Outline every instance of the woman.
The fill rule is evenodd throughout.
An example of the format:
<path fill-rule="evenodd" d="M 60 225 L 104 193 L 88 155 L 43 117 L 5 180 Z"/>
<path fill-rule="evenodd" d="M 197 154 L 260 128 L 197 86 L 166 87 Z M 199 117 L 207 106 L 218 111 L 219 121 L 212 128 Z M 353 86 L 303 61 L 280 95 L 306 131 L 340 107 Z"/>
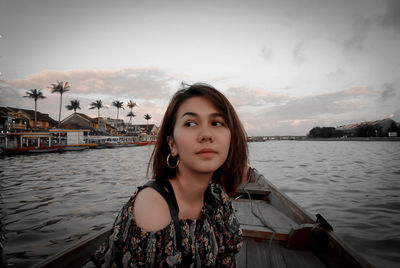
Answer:
<path fill-rule="evenodd" d="M 223 94 L 207 84 L 194 84 L 178 91 L 173 97 L 166 111 L 155 147 L 151 157 L 154 182 L 140 187 L 122 209 L 115 221 L 112 234 L 96 253 L 94 260 L 97 266 L 112 267 L 150 266 L 163 267 L 235 267 L 235 256 L 240 250 L 242 239 L 241 232 L 228 195 L 232 196 L 241 182 L 247 163 L 247 146 L 245 132 L 232 106 Z"/>

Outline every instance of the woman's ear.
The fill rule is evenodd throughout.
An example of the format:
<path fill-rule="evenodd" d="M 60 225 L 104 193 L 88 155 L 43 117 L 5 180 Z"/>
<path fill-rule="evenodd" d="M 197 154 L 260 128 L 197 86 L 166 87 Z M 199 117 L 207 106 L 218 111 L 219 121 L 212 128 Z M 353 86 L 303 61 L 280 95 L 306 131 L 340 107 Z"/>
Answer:
<path fill-rule="evenodd" d="M 176 156 L 178 155 L 178 151 L 177 150 L 176 145 L 172 136 L 168 136 L 167 138 L 167 142 L 169 146 L 171 153 L 172 156 Z"/>

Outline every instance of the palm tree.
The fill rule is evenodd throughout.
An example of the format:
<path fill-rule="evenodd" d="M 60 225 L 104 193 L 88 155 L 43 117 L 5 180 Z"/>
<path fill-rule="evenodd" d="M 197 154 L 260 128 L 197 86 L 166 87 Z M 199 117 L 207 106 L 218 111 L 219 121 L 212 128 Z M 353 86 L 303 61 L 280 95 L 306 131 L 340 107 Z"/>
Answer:
<path fill-rule="evenodd" d="M 37 121 L 37 101 L 38 99 L 42 99 L 46 98 L 41 91 L 42 90 L 32 89 L 30 91 L 26 91 L 26 94 L 28 94 L 22 97 L 25 97 L 34 99 L 35 105 L 34 122 L 34 129 L 36 129 Z"/>
<path fill-rule="evenodd" d="M 112 101 L 112 105 L 117 108 L 117 119 L 118 121 L 119 114 L 119 110 L 120 108 L 124 109 L 123 106 L 123 102 L 117 100 L 113 102 Z"/>
<path fill-rule="evenodd" d="M 127 103 L 128 108 L 129 107 L 132 113 L 132 109 L 137 106 L 137 104 L 131 100 Z"/>
<path fill-rule="evenodd" d="M 92 106 L 88 109 L 93 109 L 97 108 L 98 110 L 98 124 L 97 128 L 99 128 L 100 113 L 100 109 L 103 108 L 104 108 L 104 107 L 101 100 L 96 100 L 96 102 L 93 102 L 89 105 Z"/>
<path fill-rule="evenodd" d="M 60 95 L 60 107 L 59 114 L 58 127 L 60 127 L 61 112 L 62 102 L 62 97 L 63 93 L 64 93 L 70 90 L 70 86 L 68 86 L 68 82 L 58 81 L 57 80 L 57 84 L 50 84 L 52 85 L 48 88 L 52 89 L 52 93 L 59 93 Z"/>
<path fill-rule="evenodd" d="M 152 117 L 148 114 L 145 114 L 144 117 L 146 121 L 147 119 L 147 125 L 146 132 L 148 132 L 148 120 L 152 119 L 150 118 Z"/>
<path fill-rule="evenodd" d="M 137 116 L 133 113 L 132 109 L 137 106 L 137 104 L 131 100 L 127 103 L 127 105 L 130 109 L 130 114 L 129 112 L 127 116 L 131 118 L 130 119 L 129 123 L 131 123 L 132 117 L 133 117 Z"/>
<path fill-rule="evenodd" d="M 130 117 L 129 124 L 131 123 L 132 119 L 132 117 L 136 117 L 136 116 L 131 110 L 127 115 L 127 117 Z"/>
<path fill-rule="evenodd" d="M 69 110 L 74 110 L 74 112 L 75 114 L 77 109 L 81 109 L 80 105 L 80 101 L 78 100 L 72 100 L 71 99 L 70 104 L 69 104 L 65 107 Z"/>

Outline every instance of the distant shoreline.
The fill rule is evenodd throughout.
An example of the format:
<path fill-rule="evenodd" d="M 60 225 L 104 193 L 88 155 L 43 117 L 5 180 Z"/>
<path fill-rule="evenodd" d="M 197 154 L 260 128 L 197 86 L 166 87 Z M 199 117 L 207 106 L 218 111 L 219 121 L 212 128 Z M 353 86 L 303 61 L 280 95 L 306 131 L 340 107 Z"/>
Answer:
<path fill-rule="evenodd" d="M 400 141 L 400 137 L 362 137 L 334 138 L 308 138 L 304 137 L 302 138 L 298 138 L 292 139 L 290 140 L 301 141 L 394 141 L 398 142 Z"/>
<path fill-rule="evenodd" d="M 400 142 L 400 137 L 357 137 L 337 138 L 309 138 L 302 136 L 296 136 L 286 137 L 288 136 L 282 137 L 276 137 L 276 136 L 272 139 L 266 139 L 264 140 L 265 142 L 272 141 L 376 141 L 383 141 Z M 253 140 L 249 142 L 259 142 L 263 140 Z"/>
<path fill-rule="evenodd" d="M 349 138 L 306 138 L 303 140 L 308 141 L 306 140 L 311 141 L 398 141 L 396 142 L 400 141 L 400 137 L 353 137 Z"/>

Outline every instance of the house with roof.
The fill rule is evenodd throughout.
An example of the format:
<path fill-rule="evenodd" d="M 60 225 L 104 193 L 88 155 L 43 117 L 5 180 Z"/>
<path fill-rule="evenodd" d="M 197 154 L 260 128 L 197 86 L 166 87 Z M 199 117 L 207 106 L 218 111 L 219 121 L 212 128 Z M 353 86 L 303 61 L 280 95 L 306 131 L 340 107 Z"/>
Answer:
<path fill-rule="evenodd" d="M 100 117 L 92 118 L 82 113 L 74 113 L 64 119 L 61 123 L 61 127 L 67 129 L 88 129 L 94 132 L 98 132 L 103 134 L 107 133 L 112 135 L 116 135 L 118 133 L 118 129 L 110 122 L 109 118 L 104 118 Z"/>
<path fill-rule="evenodd" d="M 150 135 L 154 135 L 158 134 L 158 132 L 159 128 L 154 124 L 137 124 L 135 125 L 131 124 L 127 124 L 127 130 L 126 128 L 127 134 L 134 135 L 143 134 Z"/>
<path fill-rule="evenodd" d="M 61 127 L 67 129 L 89 129 L 93 130 L 98 129 L 98 122 L 97 118 L 92 118 L 82 113 L 73 113 L 61 121 Z"/>
<path fill-rule="evenodd" d="M 108 118 L 103 118 L 100 120 L 104 125 L 108 125 L 114 128 L 117 132 L 121 132 L 125 131 L 125 124 L 123 119 L 115 119 L 107 117 Z"/>
<path fill-rule="evenodd" d="M 34 110 L 23 109 L 11 107 L 0 107 L 0 131 L 10 131 L 14 132 L 30 130 L 34 128 L 34 124 L 35 112 Z M 57 122 L 48 115 L 37 111 L 36 113 L 37 117 L 37 128 L 39 129 L 46 130 L 57 126 Z"/>
<path fill-rule="evenodd" d="M 342 131 L 344 136 L 351 137 L 355 136 L 357 132 L 357 127 L 360 125 L 358 124 L 353 123 L 353 124 L 344 125 L 336 127 L 336 130 Z"/>
<path fill-rule="evenodd" d="M 344 135 L 350 137 L 357 136 L 357 132 L 359 127 L 365 126 L 369 126 L 374 128 L 376 132 L 370 132 L 371 136 L 387 136 L 389 131 L 390 130 L 394 127 L 396 127 L 397 123 L 393 120 L 389 118 L 379 120 L 371 121 L 366 121 L 366 122 L 350 124 L 336 127 L 336 130 L 338 130 L 342 131 Z"/>

